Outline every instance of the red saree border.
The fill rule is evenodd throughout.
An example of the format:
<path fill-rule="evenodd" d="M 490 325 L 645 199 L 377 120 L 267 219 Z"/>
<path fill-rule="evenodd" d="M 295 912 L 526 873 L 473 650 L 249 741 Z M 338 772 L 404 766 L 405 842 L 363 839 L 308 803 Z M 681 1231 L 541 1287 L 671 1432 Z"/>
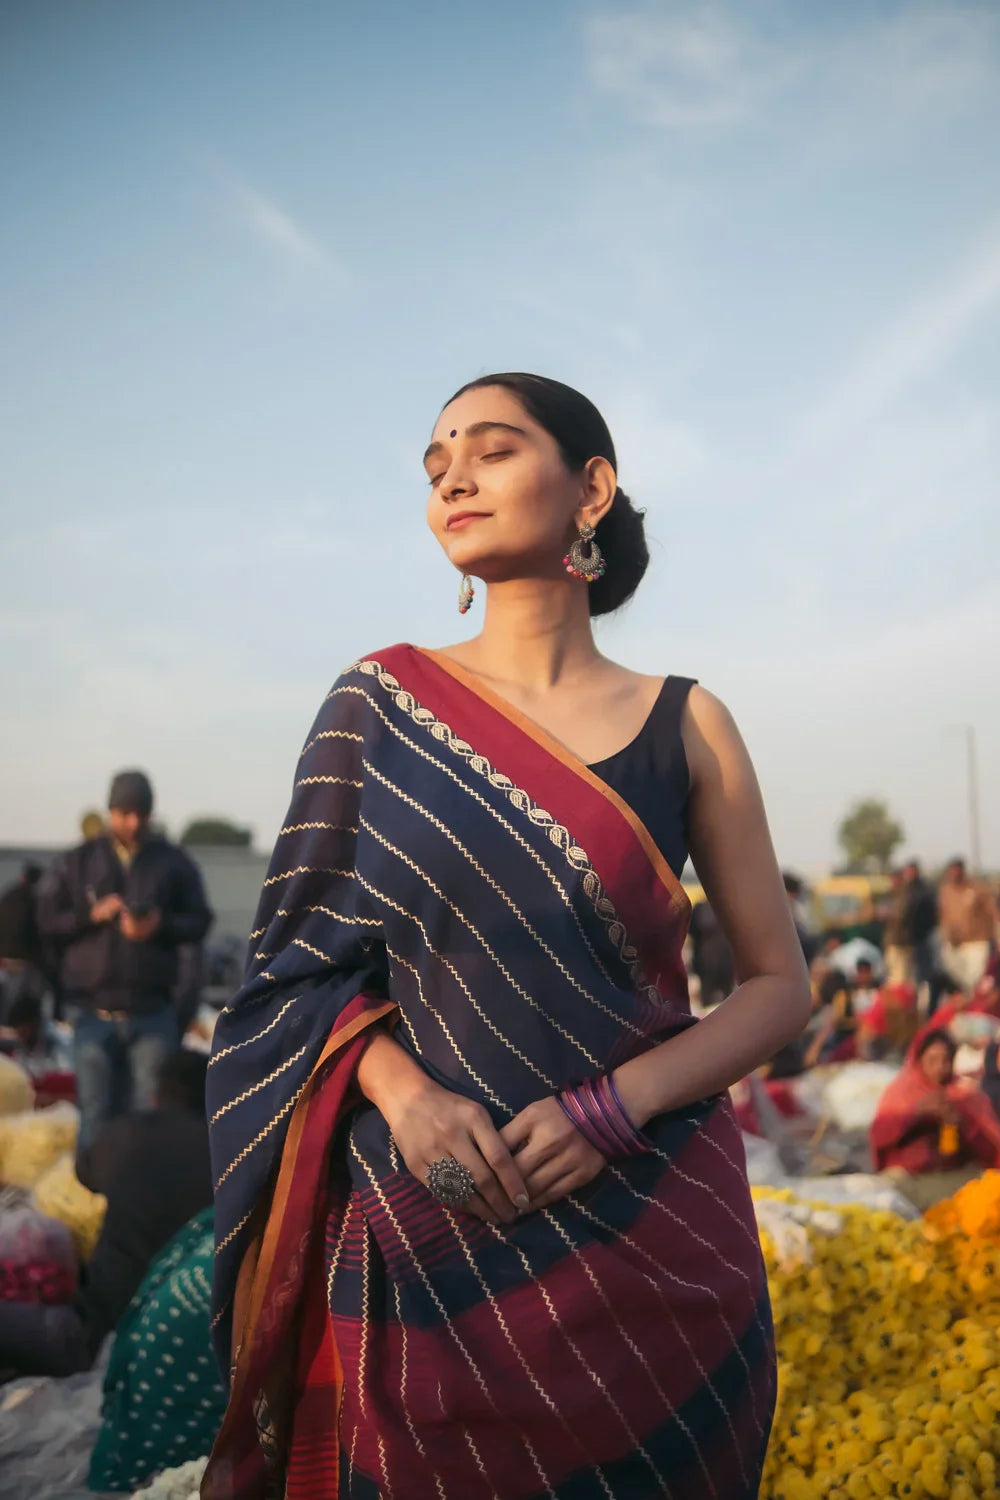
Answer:
<path fill-rule="evenodd" d="M 358 1045 L 367 1029 L 399 1011 L 394 1002 L 362 993 L 352 1004 L 361 1010 L 332 1031 L 293 1111 L 282 1150 L 278 1174 L 266 1212 L 261 1204 L 254 1234 L 241 1261 L 234 1300 L 232 1348 L 233 1364 L 229 1401 L 201 1487 L 202 1500 L 250 1500 L 265 1496 L 267 1478 L 264 1451 L 257 1433 L 254 1389 L 274 1384 L 276 1366 L 268 1359 L 269 1347 L 284 1338 L 286 1355 L 291 1351 L 295 1310 L 282 1284 L 292 1265 L 302 1266 L 313 1258 L 313 1241 L 318 1230 L 317 1207 L 325 1201 L 320 1186 L 334 1135 L 362 1049 Z M 312 1353 L 300 1349 L 285 1375 L 294 1384 L 310 1379 L 313 1368 L 322 1369 L 322 1383 L 330 1389 L 332 1427 L 310 1435 L 336 1464 L 336 1421 L 342 1379 L 336 1349 L 324 1334 L 321 1348 Z M 278 1439 L 279 1457 L 287 1459 L 287 1450 Z M 299 1303 L 307 1287 L 299 1286 Z"/>
<path fill-rule="evenodd" d="M 581 761 L 543 729 L 467 671 L 439 653 L 403 643 L 372 654 L 363 660 L 382 671 L 414 700 L 448 729 L 469 749 L 502 774 L 583 848 L 602 889 L 592 894 L 617 946 L 628 942 L 638 957 L 637 982 L 653 986 L 672 1009 L 688 1015 L 687 977 L 682 958 L 683 942 L 691 907 L 685 892 L 651 837 L 631 808 Z M 602 893 L 608 899 L 609 911 L 601 905 Z"/>
<path fill-rule="evenodd" d="M 480 698 L 607 801 L 627 823 L 665 889 L 676 912 L 686 923 L 691 913 L 690 901 L 679 879 L 663 856 L 641 819 L 616 791 L 590 770 L 589 766 L 541 726 L 468 670 L 440 651 L 431 648 L 411 647 L 418 654 L 427 658 Z"/>

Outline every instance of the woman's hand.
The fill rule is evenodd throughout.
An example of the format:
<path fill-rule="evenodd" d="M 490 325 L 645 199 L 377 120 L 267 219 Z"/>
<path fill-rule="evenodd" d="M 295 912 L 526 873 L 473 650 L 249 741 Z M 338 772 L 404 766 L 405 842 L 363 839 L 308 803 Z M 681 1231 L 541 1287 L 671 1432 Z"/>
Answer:
<path fill-rule="evenodd" d="M 918 1107 L 918 1113 L 943 1123 L 954 1123 L 954 1112 L 946 1094 L 943 1089 L 939 1089 L 925 1098 Z"/>
<path fill-rule="evenodd" d="M 607 1165 L 607 1159 L 587 1141 L 569 1120 L 555 1097 L 547 1097 L 530 1104 L 498 1132 L 502 1141 L 510 1150 L 527 1186 L 531 1209 L 540 1209 L 557 1201 L 587 1184 Z"/>
<path fill-rule="evenodd" d="M 454 1158 L 472 1173 L 477 1193 L 462 1210 L 491 1223 L 512 1223 L 529 1205 L 526 1183 L 508 1148 L 494 1126 L 487 1110 L 477 1102 L 452 1092 L 429 1079 L 414 1059 L 384 1031 L 372 1037 L 358 1068 L 358 1083 L 386 1120 L 397 1147 L 409 1171 L 426 1185 L 431 1164 L 443 1158 Z"/>

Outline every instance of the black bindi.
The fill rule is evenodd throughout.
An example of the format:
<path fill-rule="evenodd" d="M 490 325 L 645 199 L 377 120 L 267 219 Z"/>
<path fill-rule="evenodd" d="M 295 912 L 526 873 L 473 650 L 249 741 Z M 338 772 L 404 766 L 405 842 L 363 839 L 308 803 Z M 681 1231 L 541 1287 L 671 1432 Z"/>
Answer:
<path fill-rule="evenodd" d="M 453 429 L 449 434 L 451 438 L 455 438 L 457 435 L 457 429 Z"/>

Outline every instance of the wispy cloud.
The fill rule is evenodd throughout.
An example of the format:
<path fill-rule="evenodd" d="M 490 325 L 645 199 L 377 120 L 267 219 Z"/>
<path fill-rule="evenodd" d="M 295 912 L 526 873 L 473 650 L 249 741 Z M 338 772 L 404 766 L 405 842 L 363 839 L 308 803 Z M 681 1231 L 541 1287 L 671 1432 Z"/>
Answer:
<path fill-rule="evenodd" d="M 586 24 L 585 35 L 591 73 L 599 89 L 622 98 L 646 123 L 663 126 L 715 126 L 735 123 L 752 110 L 755 101 L 774 86 L 765 64 L 772 61 L 766 48 L 755 45 L 752 35 L 716 5 L 700 4 L 689 6 L 663 5 L 629 13 L 592 16 Z"/>
<path fill-rule="evenodd" d="M 966 336 L 1000 308 L 1000 223 L 995 223 L 944 277 L 886 326 L 798 425 L 796 448 L 819 446 L 869 423 L 952 354 Z"/>
<path fill-rule="evenodd" d="M 281 255 L 287 262 L 319 272 L 341 286 L 347 286 L 352 278 L 344 262 L 296 217 L 269 195 L 226 166 L 211 163 L 212 174 L 220 184 L 229 208 L 258 241 Z"/>
<path fill-rule="evenodd" d="M 893 125 L 924 112 L 962 108 L 996 86 L 1000 61 L 1000 10 L 989 4 L 930 4 L 907 6 L 890 17 L 870 13 L 858 23 L 849 12 L 827 11 L 824 27 L 805 29 L 803 8 L 786 0 L 783 6 L 762 6 L 661 0 L 638 9 L 594 14 L 585 24 L 585 45 L 592 81 L 642 123 L 667 129 L 710 131 L 761 119 L 783 102 L 800 101 L 816 114 L 843 111 L 845 124 L 852 112 L 875 112 Z"/>

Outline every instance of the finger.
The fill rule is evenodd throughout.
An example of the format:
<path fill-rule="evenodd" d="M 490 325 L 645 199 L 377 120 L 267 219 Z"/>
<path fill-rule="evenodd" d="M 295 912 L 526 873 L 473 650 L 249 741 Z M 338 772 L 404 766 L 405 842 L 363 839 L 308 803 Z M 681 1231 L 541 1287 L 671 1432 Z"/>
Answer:
<path fill-rule="evenodd" d="M 471 1173 L 475 1186 L 475 1193 L 463 1207 L 463 1211 L 473 1212 L 494 1222 L 511 1223 L 516 1218 L 517 1213 L 471 1138 L 467 1144 L 454 1144 L 451 1154 Z"/>
<path fill-rule="evenodd" d="M 546 1194 L 555 1184 L 568 1175 L 579 1170 L 579 1165 L 564 1153 L 560 1154 L 528 1176 L 527 1186 L 532 1206 L 537 1206 L 538 1200 Z"/>
<path fill-rule="evenodd" d="M 542 1167 L 564 1154 L 567 1149 L 566 1141 L 550 1140 L 540 1136 L 529 1140 L 522 1150 L 517 1153 L 516 1164 L 530 1190 L 530 1178 Z"/>
<path fill-rule="evenodd" d="M 466 1166 L 475 1183 L 477 1178 L 486 1176 L 485 1167 L 472 1142 L 467 1140 L 466 1144 L 451 1143 L 441 1155 Z M 499 1216 L 477 1187 L 464 1204 L 445 1203 L 440 1199 L 436 1199 L 449 1212 L 468 1213 L 492 1223 L 500 1222 Z M 434 1164 L 425 1162 L 422 1167 L 410 1166 L 411 1170 L 436 1198 L 430 1179 L 430 1167 Z M 513 1216 L 508 1205 L 508 1218 Z"/>
<path fill-rule="evenodd" d="M 518 1152 L 527 1144 L 531 1134 L 531 1120 L 523 1110 L 499 1130 L 498 1134 L 506 1147 L 513 1154 Z"/>
<path fill-rule="evenodd" d="M 515 1212 L 525 1209 L 528 1205 L 529 1196 L 524 1177 L 507 1146 L 488 1118 L 484 1118 L 481 1122 L 474 1126 L 472 1132 L 473 1141 L 488 1169 L 492 1180 L 491 1185 L 496 1184 L 500 1193 Z"/>
<path fill-rule="evenodd" d="M 494 1213 L 485 1200 L 477 1193 L 464 1205 L 451 1211 L 468 1214 L 494 1226 L 500 1226 L 507 1221 L 501 1220 L 498 1215 Z"/>
<path fill-rule="evenodd" d="M 537 1200 L 533 1199 L 532 1204 L 532 1209 L 543 1209 L 563 1199 L 568 1195 L 584 1185 L 585 1180 L 578 1171 L 574 1170 L 556 1180 Z"/>

